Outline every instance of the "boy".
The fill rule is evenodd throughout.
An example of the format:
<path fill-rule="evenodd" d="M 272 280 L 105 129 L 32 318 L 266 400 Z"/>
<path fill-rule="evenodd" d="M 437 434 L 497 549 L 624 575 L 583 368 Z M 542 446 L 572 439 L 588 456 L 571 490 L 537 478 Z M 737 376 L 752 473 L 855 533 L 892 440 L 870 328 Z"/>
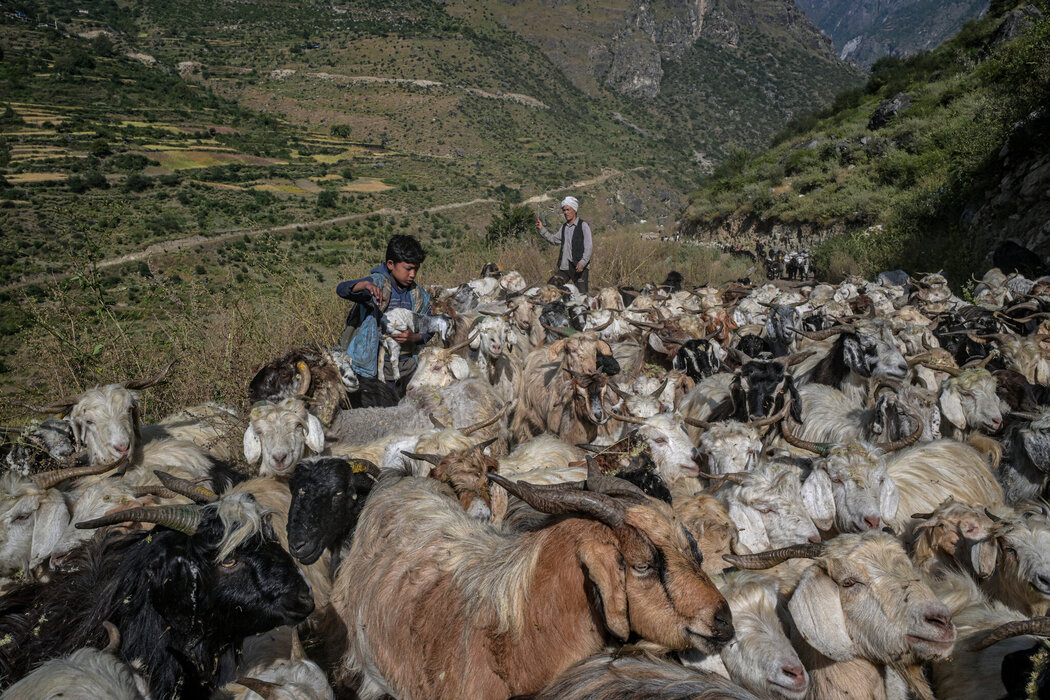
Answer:
<path fill-rule="evenodd" d="M 350 355 L 355 373 L 361 377 L 376 377 L 380 336 L 379 319 L 388 308 L 406 308 L 420 314 L 430 314 L 430 296 L 415 283 L 415 277 L 427 254 L 413 236 L 395 235 L 389 240 L 386 252 L 386 262 L 375 267 L 366 278 L 339 283 L 336 290 L 338 295 L 356 303 L 351 309 L 340 345 Z M 399 360 L 400 380 L 387 382 L 402 398 L 417 367 L 417 349 L 429 340 L 430 334 L 407 332 L 392 336 L 402 347 Z M 388 356 L 384 376 L 393 375 Z"/>

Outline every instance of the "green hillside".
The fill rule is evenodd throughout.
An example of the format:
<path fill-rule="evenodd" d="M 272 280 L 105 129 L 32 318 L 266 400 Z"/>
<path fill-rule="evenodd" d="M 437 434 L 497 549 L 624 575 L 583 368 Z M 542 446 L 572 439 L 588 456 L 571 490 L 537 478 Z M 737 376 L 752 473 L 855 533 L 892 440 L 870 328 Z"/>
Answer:
<path fill-rule="evenodd" d="M 796 121 L 777 136 L 772 147 L 761 153 L 733 153 L 691 197 L 682 225 L 687 234 L 753 244 L 756 239 L 792 247 L 821 244 L 815 249 L 818 274 L 833 277 L 849 270 L 866 274 L 894 267 L 916 270 L 944 268 L 957 282 L 986 263 L 987 254 L 1000 240 L 1011 237 L 1047 255 L 1045 235 L 1038 232 L 1046 217 L 1028 217 L 1025 196 L 1032 198 L 1032 213 L 1047 203 L 1035 179 L 1044 177 L 1050 116 L 1044 108 L 1050 101 L 1050 20 L 1038 20 L 1019 39 L 999 44 L 998 33 L 1009 6 L 965 26 L 957 36 L 934 51 L 903 60 L 891 58 L 878 61 L 865 87 L 838 95 L 832 107 Z M 877 106 L 901 92 L 913 101 L 881 128 L 868 128 Z M 1015 197 L 1004 188 L 1020 177 Z"/>

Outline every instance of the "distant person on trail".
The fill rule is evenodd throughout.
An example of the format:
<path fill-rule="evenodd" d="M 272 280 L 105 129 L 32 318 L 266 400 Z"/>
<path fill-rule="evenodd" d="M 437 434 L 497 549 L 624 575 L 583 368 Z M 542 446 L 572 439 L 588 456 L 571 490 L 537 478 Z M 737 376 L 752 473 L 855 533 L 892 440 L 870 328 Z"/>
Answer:
<path fill-rule="evenodd" d="M 381 338 L 380 316 L 389 308 L 407 308 L 416 313 L 430 315 L 430 296 L 415 281 L 416 275 L 427 254 L 415 237 L 395 234 L 388 243 L 385 262 L 372 269 L 369 276 L 356 280 L 342 282 L 337 287 L 337 295 L 353 302 L 339 346 L 350 355 L 355 373 L 360 377 L 376 378 L 378 369 L 378 351 Z M 419 348 L 429 340 L 431 334 L 405 332 L 392 337 L 402 346 L 399 363 L 400 380 L 386 382 L 401 398 L 406 393 L 407 386 L 418 366 L 417 356 Z M 393 376 L 388 355 L 384 376 Z"/>
<path fill-rule="evenodd" d="M 589 267 L 592 255 L 592 234 L 590 226 L 578 217 L 579 202 L 575 197 L 569 196 L 561 201 L 561 208 L 565 221 L 562 225 L 558 234 L 551 233 L 537 216 L 536 221 L 537 228 L 541 236 L 550 243 L 561 246 L 557 274 L 572 283 L 583 293 L 588 293 Z"/>

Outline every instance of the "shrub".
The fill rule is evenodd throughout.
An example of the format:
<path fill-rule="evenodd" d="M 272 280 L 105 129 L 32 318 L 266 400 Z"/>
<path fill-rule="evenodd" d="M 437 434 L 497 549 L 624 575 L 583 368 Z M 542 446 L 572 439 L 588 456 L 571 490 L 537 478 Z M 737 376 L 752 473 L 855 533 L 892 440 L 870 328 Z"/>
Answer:
<path fill-rule="evenodd" d="M 505 199 L 499 211 L 494 215 L 492 220 L 486 228 L 486 239 L 490 242 L 500 242 L 510 239 L 519 238 L 535 226 L 535 219 L 531 211 L 526 206 L 513 205 Z"/>

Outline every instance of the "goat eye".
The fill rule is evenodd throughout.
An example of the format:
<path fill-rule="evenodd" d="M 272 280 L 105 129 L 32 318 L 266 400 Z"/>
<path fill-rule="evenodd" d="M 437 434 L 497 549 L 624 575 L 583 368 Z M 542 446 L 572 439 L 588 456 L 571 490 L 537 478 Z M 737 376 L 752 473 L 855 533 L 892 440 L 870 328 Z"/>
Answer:
<path fill-rule="evenodd" d="M 221 566 L 224 568 L 230 568 L 236 565 L 238 561 L 236 557 L 229 557 L 221 562 Z"/>
<path fill-rule="evenodd" d="M 848 588 L 852 587 L 858 583 L 858 581 L 852 577 L 847 577 L 840 582 L 840 586 L 844 588 Z"/>
<path fill-rule="evenodd" d="M 832 483 L 839 485 L 843 485 L 843 482 L 840 478 L 836 477 L 832 479 Z"/>
<path fill-rule="evenodd" d="M 13 519 L 12 522 L 22 522 L 30 518 L 30 514 L 26 513 L 18 516 Z"/>
<path fill-rule="evenodd" d="M 637 574 L 642 575 L 646 575 L 652 572 L 652 566 L 647 562 L 642 562 L 640 563 L 635 563 L 632 567 Z"/>
<path fill-rule="evenodd" d="M 764 514 L 769 514 L 775 512 L 773 508 L 767 507 L 761 507 L 757 508 L 758 512 Z"/>

